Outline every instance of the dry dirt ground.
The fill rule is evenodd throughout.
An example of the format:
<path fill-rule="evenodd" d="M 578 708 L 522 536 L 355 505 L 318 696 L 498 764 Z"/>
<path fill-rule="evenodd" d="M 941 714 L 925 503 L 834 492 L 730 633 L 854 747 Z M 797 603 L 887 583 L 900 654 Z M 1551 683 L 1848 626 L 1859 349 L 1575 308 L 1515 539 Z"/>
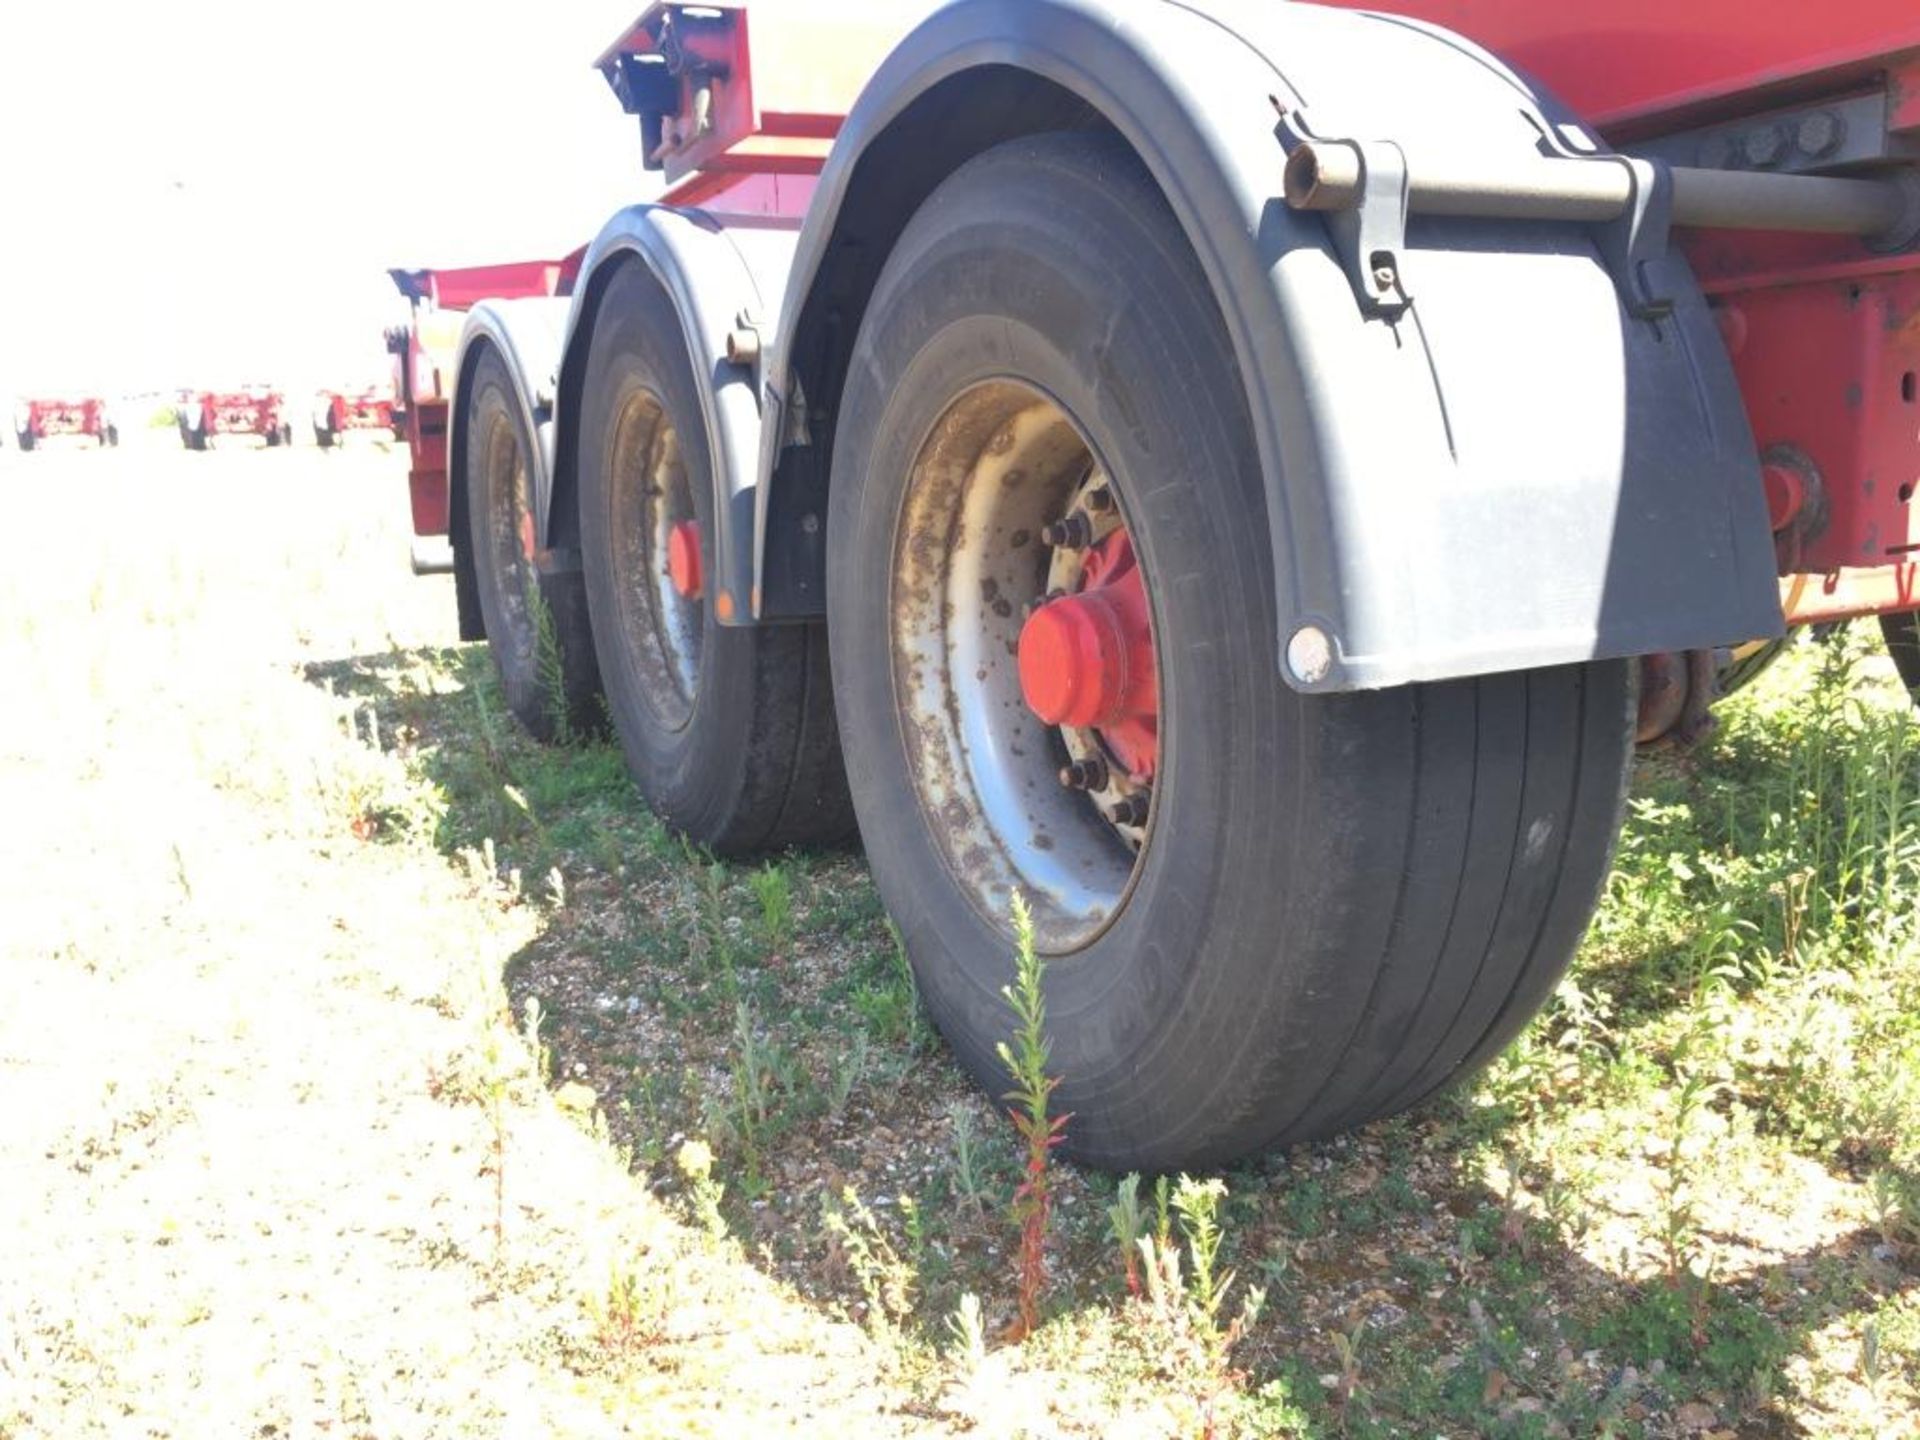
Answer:
<path fill-rule="evenodd" d="M 0 576 L 0 975 L 0 1436 L 547 1436 L 894 1432 L 903 1428 L 855 1330 L 805 1309 L 671 1218 L 602 1141 L 551 1099 L 504 1014 L 499 969 L 531 924 L 505 881 L 421 850 L 363 845 L 347 823 L 391 779 L 339 700 L 307 681 L 306 665 L 452 640 L 450 583 L 407 574 L 403 457 L 380 450 L 179 453 L 160 436 L 118 451 L 0 452 L 0 483 L 18 540 Z M 648 1380 L 609 1369 L 605 1356 L 627 1330 L 657 1324 Z"/>
<path fill-rule="evenodd" d="M 1239 1278 L 1217 1310 L 1198 1298 L 1191 1231 L 1112 1177 L 1062 1172 L 1040 1329 L 1012 1344 L 1015 1153 L 1008 1128 L 931 1034 L 858 855 L 790 856 L 732 867 L 687 850 L 637 803 L 612 746 L 538 747 L 504 718 L 484 649 L 455 646 L 450 581 L 408 574 L 403 455 L 372 447 L 182 453 L 164 430 L 113 452 L 0 450 L 0 489 L 15 536 L 0 599 L 0 1437 L 454 1437 L 1024 1435 L 1689 1440 L 1920 1440 L 1920 725 L 1871 634 L 1800 645 L 1691 755 L 1643 758 L 1613 880 L 1580 960 L 1539 1023 L 1486 1073 L 1419 1112 L 1222 1175 L 1220 1266 Z M 1186 1283 L 1133 1297 L 1119 1230 L 1189 1265 Z M 1225 1325 L 1256 1285 L 1267 1307 L 1244 1336 Z M 690 1140 L 712 1148 L 706 1188 L 679 1163 Z"/>

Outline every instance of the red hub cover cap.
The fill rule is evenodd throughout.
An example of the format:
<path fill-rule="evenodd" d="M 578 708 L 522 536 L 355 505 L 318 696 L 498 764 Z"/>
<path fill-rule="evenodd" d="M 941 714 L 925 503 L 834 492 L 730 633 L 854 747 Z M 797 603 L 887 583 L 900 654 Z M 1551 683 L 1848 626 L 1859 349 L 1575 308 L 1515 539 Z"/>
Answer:
<path fill-rule="evenodd" d="M 684 521 L 675 525 L 670 532 L 668 548 L 668 575 L 676 592 L 686 600 L 700 599 L 704 588 L 700 527 L 696 521 Z"/>
<path fill-rule="evenodd" d="M 1049 725 L 1099 731 L 1124 767 L 1139 780 L 1151 777 L 1157 758 L 1157 678 L 1147 596 L 1129 537 L 1122 530 L 1089 552 L 1082 590 L 1042 605 L 1026 622 L 1019 641 L 1019 672 L 1025 701 L 1034 714 Z"/>

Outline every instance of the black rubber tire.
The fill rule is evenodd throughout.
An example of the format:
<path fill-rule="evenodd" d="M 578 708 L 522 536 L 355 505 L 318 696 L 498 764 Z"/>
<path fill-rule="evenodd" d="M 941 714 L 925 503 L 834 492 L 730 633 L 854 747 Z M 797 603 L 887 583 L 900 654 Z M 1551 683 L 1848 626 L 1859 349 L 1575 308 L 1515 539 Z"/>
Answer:
<path fill-rule="evenodd" d="M 709 588 L 698 614 L 699 660 L 691 695 L 663 698 L 659 689 L 670 683 L 656 666 L 650 680 L 644 650 L 646 568 L 663 564 L 640 522 L 642 475 L 615 466 L 616 424 L 635 395 L 650 395 L 676 432 L 694 511 L 704 538 L 705 572 L 712 575 L 714 485 L 710 441 L 676 314 L 643 267 L 622 268 L 610 281 L 592 335 L 578 446 L 583 568 L 608 708 L 638 790 L 657 815 L 693 842 L 728 856 L 846 843 L 855 833 L 840 753 L 825 632 L 820 624 L 739 628 L 720 624 Z M 685 711 L 678 724 L 662 711 Z"/>
<path fill-rule="evenodd" d="M 20 450 L 24 453 L 30 453 L 36 448 L 37 438 L 31 430 L 17 431 L 16 436 Z"/>
<path fill-rule="evenodd" d="M 1920 611 L 1880 615 L 1880 623 L 1885 647 L 1901 679 L 1916 703 L 1920 705 Z"/>
<path fill-rule="evenodd" d="M 104 427 L 100 437 L 100 443 L 103 448 L 117 448 L 120 442 L 117 427 L 109 425 Z"/>
<path fill-rule="evenodd" d="M 336 434 L 332 429 L 316 424 L 312 427 L 317 448 L 330 449 L 336 445 Z"/>
<path fill-rule="evenodd" d="M 876 885 L 903 934 L 930 1013 L 984 1089 L 999 1096 L 1010 1084 L 994 1049 L 1011 1031 L 1012 930 L 960 888 L 916 795 L 890 652 L 889 587 L 906 480 L 918 448 L 953 398 L 984 379 L 1018 378 L 1054 398 L 1079 424 L 1123 500 L 1152 595 L 1164 712 L 1152 828 L 1129 895 L 1093 940 L 1048 958 L 1048 1024 L 1068 1154 L 1099 1167 L 1157 1172 L 1219 1164 L 1276 1145 L 1322 1136 L 1406 1109 L 1499 1053 L 1551 993 L 1585 930 L 1609 866 L 1632 748 L 1634 691 L 1626 663 L 1597 664 L 1360 694 L 1304 698 L 1282 681 L 1263 485 L 1239 373 L 1212 294 L 1171 211 L 1132 154 L 1106 137 L 1062 133 L 1013 141 L 965 165 L 923 205 L 888 260 L 858 337 L 834 439 L 829 531 L 829 623 L 847 770 Z"/>
<path fill-rule="evenodd" d="M 263 436 L 266 448 L 279 448 L 282 444 L 282 433 L 278 427 L 273 427 L 265 432 Z"/>
<path fill-rule="evenodd" d="M 595 732 L 601 724 L 599 681 L 577 574 L 541 575 L 523 549 L 520 532 L 529 498 L 524 486 L 516 492 L 511 461 L 530 474 L 534 442 L 515 399 L 511 378 L 499 354 L 489 349 L 478 361 L 467 401 L 466 509 L 477 596 L 489 645 L 509 711 L 534 738 L 551 743 Z M 553 646 L 543 667 L 536 602 L 544 605 L 551 621 Z"/>

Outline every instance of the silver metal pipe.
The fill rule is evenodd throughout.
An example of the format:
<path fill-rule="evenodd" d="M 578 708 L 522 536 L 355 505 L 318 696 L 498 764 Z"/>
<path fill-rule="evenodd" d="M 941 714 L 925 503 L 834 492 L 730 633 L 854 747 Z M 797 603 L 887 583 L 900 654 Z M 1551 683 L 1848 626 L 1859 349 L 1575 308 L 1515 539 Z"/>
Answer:
<path fill-rule="evenodd" d="M 1703 228 L 1774 230 L 1884 237 L 1898 230 L 1908 218 L 1910 196 L 1899 184 L 1880 180 L 1728 171 L 1676 167 L 1670 171 L 1673 182 L 1672 223 Z M 1542 158 L 1493 167 L 1445 166 L 1425 161 L 1408 171 L 1410 213 L 1475 218 L 1602 222 L 1622 216 L 1631 200 L 1632 177 L 1624 165 Z M 1364 184 L 1364 163 L 1358 146 L 1337 141 L 1298 144 L 1289 157 L 1284 175 L 1284 195 L 1291 208 L 1312 211 L 1337 211 L 1358 207 Z"/>

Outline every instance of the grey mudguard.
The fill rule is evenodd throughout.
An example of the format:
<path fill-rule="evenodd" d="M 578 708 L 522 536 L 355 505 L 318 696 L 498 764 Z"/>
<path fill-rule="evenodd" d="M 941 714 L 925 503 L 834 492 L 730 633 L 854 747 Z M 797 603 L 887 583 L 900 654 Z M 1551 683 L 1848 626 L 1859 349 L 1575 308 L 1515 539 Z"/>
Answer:
<path fill-rule="evenodd" d="M 455 370 L 458 380 L 448 419 L 448 459 L 450 484 L 457 489 L 466 485 L 466 420 L 475 365 L 484 349 L 500 353 L 513 384 L 514 400 L 535 446 L 529 475 L 543 570 L 578 568 L 572 552 L 555 557 L 546 519 L 553 487 L 554 451 L 552 404 L 570 303 L 563 299 L 530 298 L 481 302 L 470 312 L 460 340 Z M 456 544 L 465 544 L 464 536 L 456 536 Z"/>
<path fill-rule="evenodd" d="M 1364 314 L 1323 219 L 1285 206 L 1276 109 L 1292 111 L 1318 135 L 1398 144 L 1410 170 L 1427 154 L 1538 159 L 1547 133 L 1578 149 L 1600 146 L 1562 109 L 1474 44 L 1402 18 L 1259 0 L 957 0 L 912 32 L 875 76 L 842 130 L 800 240 L 784 311 L 798 318 L 872 179 L 860 157 L 932 87 L 990 66 L 1033 72 L 1092 106 L 1136 149 L 1165 192 L 1210 279 L 1240 366 L 1267 483 L 1282 654 L 1297 628 L 1312 623 L 1334 638 L 1334 664 L 1309 690 L 1358 689 L 1666 650 L 1705 648 L 1782 632 L 1773 557 L 1753 441 L 1725 351 L 1693 276 L 1677 261 L 1659 266 L 1674 310 L 1657 323 L 1628 316 L 1594 227 L 1530 222 L 1413 219 L 1398 257 L 1411 306 L 1391 317 Z M 805 336 L 784 332 L 765 365 L 771 405 L 786 405 Z M 769 423 L 759 464 L 769 478 L 792 426 Z M 812 394 L 812 411 L 830 410 L 835 397 Z"/>
<path fill-rule="evenodd" d="M 700 212 L 643 204 L 620 212 L 604 227 L 584 258 L 570 316 L 557 393 L 557 472 L 571 477 L 577 454 L 577 420 L 593 325 L 608 278 L 620 264 L 643 263 L 667 294 L 678 317 L 705 413 L 715 473 L 714 591 L 733 600 L 719 612 L 727 623 L 751 623 L 754 568 L 754 496 L 762 421 L 755 368 L 728 361 L 728 333 L 744 325 L 770 335 L 778 323 L 778 305 L 798 237 L 793 227 L 769 224 L 720 223 Z"/>

